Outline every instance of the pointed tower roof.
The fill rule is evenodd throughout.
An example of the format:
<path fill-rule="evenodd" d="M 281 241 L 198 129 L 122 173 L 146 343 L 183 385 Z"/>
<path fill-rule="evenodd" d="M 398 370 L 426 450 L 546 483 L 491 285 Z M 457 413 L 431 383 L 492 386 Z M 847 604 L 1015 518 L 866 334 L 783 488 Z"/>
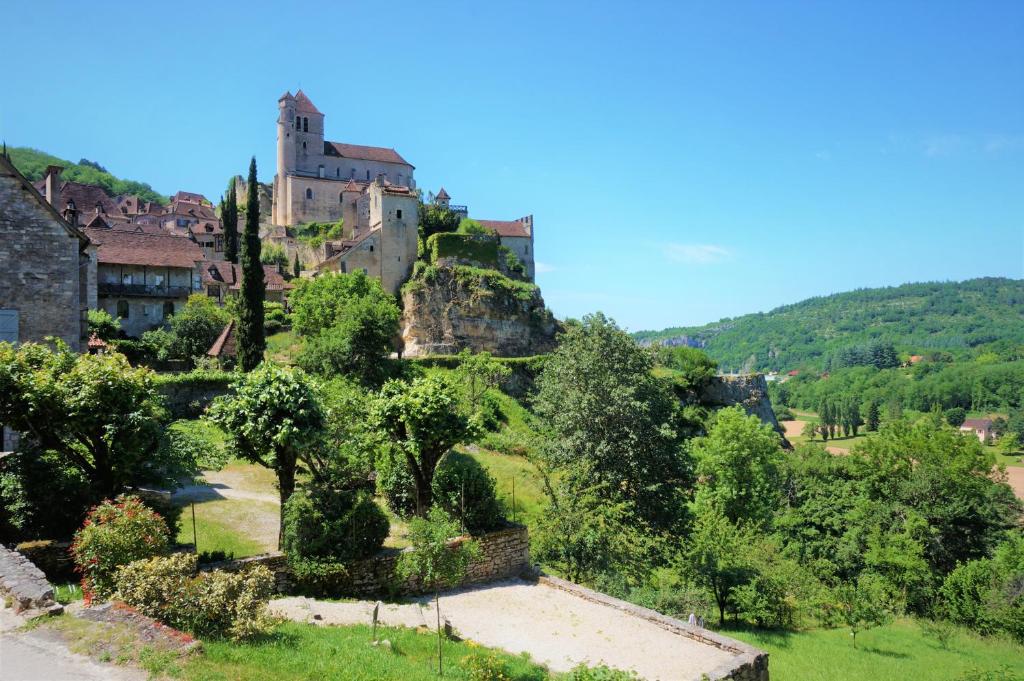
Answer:
<path fill-rule="evenodd" d="M 346 185 L 342 191 L 349 192 L 361 192 L 362 190 L 360 185 L 356 183 L 353 179 L 349 179 L 348 183 Z"/>
<path fill-rule="evenodd" d="M 444 200 L 449 200 L 451 198 L 443 187 L 441 187 L 440 190 L 436 196 L 437 199 Z"/>
<path fill-rule="evenodd" d="M 320 112 L 304 92 L 300 88 L 295 95 L 296 105 L 296 110 L 307 113 L 322 114 Z"/>
<path fill-rule="evenodd" d="M 278 100 L 279 102 L 286 99 L 293 99 L 293 97 L 290 92 L 290 90 L 287 90 Z"/>

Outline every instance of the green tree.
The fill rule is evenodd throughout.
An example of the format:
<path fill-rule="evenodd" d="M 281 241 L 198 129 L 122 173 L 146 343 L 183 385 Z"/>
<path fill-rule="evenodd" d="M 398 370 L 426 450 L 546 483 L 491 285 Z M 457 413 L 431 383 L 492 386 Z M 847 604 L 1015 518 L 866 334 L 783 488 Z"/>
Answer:
<path fill-rule="evenodd" d="M 305 343 L 297 359 L 299 365 L 308 371 L 330 376 L 345 375 L 367 386 L 380 386 L 391 372 L 389 356 L 393 340 L 398 333 L 400 312 L 391 298 L 368 296 L 351 298 L 340 312 L 334 325 L 323 330 Z"/>
<path fill-rule="evenodd" d="M 26 445 L 36 443 L 43 450 L 55 453 L 65 464 L 79 470 L 88 481 L 95 498 L 112 497 L 128 487 L 148 484 L 175 487 L 180 476 L 196 472 L 193 450 L 173 446 L 164 426 L 165 416 L 154 383 L 154 374 L 148 369 L 131 367 L 124 356 L 116 353 L 101 355 L 78 355 L 58 341 L 55 350 L 29 343 L 16 347 L 0 342 L 0 422 L 24 435 Z"/>
<path fill-rule="evenodd" d="M 293 327 L 297 334 L 308 336 L 314 336 L 333 326 L 346 316 L 347 309 L 355 301 L 366 299 L 377 305 L 397 308 L 394 297 L 384 291 L 378 279 L 369 277 L 360 270 L 349 274 L 338 273 L 321 275 L 313 279 L 298 280 L 289 298 L 289 302 L 293 313 Z"/>
<path fill-rule="evenodd" d="M 475 433 L 476 428 L 459 409 L 457 391 L 442 377 L 431 376 L 416 379 L 409 383 L 393 380 L 386 383 L 371 408 L 369 422 L 400 457 L 404 457 L 414 480 L 417 501 L 416 514 L 423 517 L 433 505 L 433 478 L 440 459 L 455 445 Z"/>
<path fill-rule="evenodd" d="M 437 622 L 438 648 L 438 675 L 443 674 L 442 657 L 442 631 L 439 604 L 439 590 L 454 587 L 464 580 L 469 564 L 480 555 L 479 545 L 474 541 L 467 539 L 451 540 L 459 535 L 459 525 L 439 508 L 433 507 L 426 518 L 413 518 L 409 524 L 409 539 L 413 550 L 402 554 L 397 565 L 397 572 L 405 578 L 417 580 L 427 592 L 433 592 Z"/>
<path fill-rule="evenodd" d="M 284 247 L 278 244 L 273 243 L 269 243 L 261 246 L 261 251 L 260 260 L 262 264 L 272 265 L 276 266 L 279 270 L 284 270 L 288 265 L 287 253 Z"/>
<path fill-rule="evenodd" d="M 292 273 L 293 277 L 297 279 L 301 276 L 302 267 L 298 256 L 298 252 L 296 251 L 293 262 L 292 269 Z"/>
<path fill-rule="evenodd" d="M 734 591 L 749 581 L 753 574 L 751 562 L 751 551 L 755 541 L 753 533 L 743 526 L 732 523 L 721 510 L 712 506 L 700 509 L 683 556 L 683 565 L 687 574 L 712 594 L 719 612 L 719 624 L 724 624 L 726 611 L 732 606 Z"/>
<path fill-rule="evenodd" d="M 265 350 L 264 319 L 265 282 L 261 259 L 261 244 L 259 236 L 259 203 L 257 191 L 257 181 L 256 162 L 253 156 L 249 169 L 245 227 L 241 251 L 242 279 L 239 303 L 239 321 L 237 333 L 237 349 L 240 367 L 244 371 L 252 371 L 262 362 Z"/>
<path fill-rule="evenodd" d="M 169 352 L 175 357 L 188 359 L 203 357 L 223 330 L 224 326 L 230 321 L 229 313 L 217 305 L 213 298 L 199 293 L 189 295 L 185 305 L 175 314 L 170 317 L 169 322 L 173 338 Z"/>
<path fill-rule="evenodd" d="M 880 407 L 877 400 L 871 400 L 868 404 L 866 419 L 867 431 L 874 432 L 878 430 L 880 423 Z"/>
<path fill-rule="evenodd" d="M 570 326 L 536 382 L 540 388 L 533 404 L 554 445 L 545 452 L 549 466 L 560 471 L 577 489 L 599 489 L 613 500 L 623 500 L 635 505 L 637 518 L 659 531 L 677 527 L 684 514 L 684 493 L 692 479 L 692 468 L 678 432 L 679 406 L 668 382 L 653 376 L 653 351 L 640 347 L 610 319 L 599 313 L 585 317 L 581 324 Z"/>
<path fill-rule="evenodd" d="M 458 228 L 461 220 L 461 216 L 447 208 L 433 204 L 420 204 L 419 211 L 419 231 L 424 241 L 435 233 L 444 232 L 455 232 Z"/>
<path fill-rule="evenodd" d="M 94 334 L 100 339 L 104 341 L 110 341 L 118 337 L 121 329 L 120 320 L 111 316 L 107 311 L 100 309 L 90 309 L 87 313 L 87 318 L 88 328 L 90 335 Z"/>
<path fill-rule="evenodd" d="M 208 417 L 227 433 L 238 456 L 274 471 L 277 477 L 281 506 L 282 520 L 287 501 L 295 490 L 296 476 L 303 466 L 315 479 L 322 472 L 317 457 L 325 423 L 324 412 L 314 386 L 301 369 L 290 369 L 267 362 L 232 383 L 232 394 L 216 398 L 208 411 Z"/>
<path fill-rule="evenodd" d="M 835 606 L 842 621 L 850 631 L 854 647 L 856 647 L 856 638 L 859 633 L 888 623 L 891 619 L 889 589 L 884 579 L 875 574 L 865 573 L 859 579 L 841 585 L 835 589 Z"/>
<path fill-rule="evenodd" d="M 464 349 L 458 355 L 459 363 L 456 373 L 465 392 L 471 408 L 474 413 L 479 410 L 481 397 L 489 389 L 498 387 L 502 381 L 511 374 L 511 369 L 500 361 L 492 357 L 491 353 L 486 351 L 475 353 L 468 349 Z"/>
<path fill-rule="evenodd" d="M 697 507 L 714 507 L 733 523 L 745 523 L 758 528 L 768 526 L 779 501 L 781 452 L 780 441 L 776 432 L 757 417 L 745 413 L 741 406 L 721 409 L 715 416 L 706 436 L 691 440 L 690 451 L 696 462 L 698 483 L 695 500 Z"/>
<path fill-rule="evenodd" d="M 223 204 L 221 215 L 224 234 L 224 256 L 227 261 L 233 263 L 238 263 L 239 247 L 237 191 L 234 176 L 229 182 L 226 199 Z"/>

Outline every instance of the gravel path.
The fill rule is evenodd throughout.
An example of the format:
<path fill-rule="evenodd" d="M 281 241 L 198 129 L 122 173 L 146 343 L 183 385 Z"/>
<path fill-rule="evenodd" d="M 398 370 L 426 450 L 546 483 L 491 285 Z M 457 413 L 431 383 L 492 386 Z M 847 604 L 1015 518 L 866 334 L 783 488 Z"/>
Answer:
<path fill-rule="evenodd" d="M 501 648 L 516 654 L 524 652 L 555 671 L 567 671 L 580 663 L 635 670 L 642 678 L 664 681 L 694 681 L 733 656 L 729 653 L 676 634 L 627 613 L 586 600 L 561 590 L 520 580 L 508 580 L 481 587 L 442 594 L 440 606 L 442 617 L 449 620 L 459 636 L 484 645 Z M 370 624 L 373 602 L 332 603 L 305 599 L 288 598 L 273 601 L 273 610 L 294 620 L 324 624 Z M 430 626 L 435 617 L 431 598 L 422 598 L 415 604 L 389 605 L 382 608 L 381 621 L 402 626 Z"/>
<path fill-rule="evenodd" d="M 1024 467 L 1014 466 L 1007 466 L 1006 469 L 1008 477 L 1008 482 L 1018 498 L 1024 500 Z"/>

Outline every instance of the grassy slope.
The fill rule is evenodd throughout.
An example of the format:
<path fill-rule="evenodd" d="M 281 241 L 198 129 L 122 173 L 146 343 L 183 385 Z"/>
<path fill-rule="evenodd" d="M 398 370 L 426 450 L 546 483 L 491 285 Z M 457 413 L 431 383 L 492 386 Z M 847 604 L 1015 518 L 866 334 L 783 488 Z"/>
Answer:
<path fill-rule="evenodd" d="M 819 365 L 823 356 L 840 348 L 877 339 L 893 342 L 899 350 L 920 354 L 928 350 L 960 351 L 996 339 L 1024 343 L 1024 328 L 1017 322 L 1024 297 L 1024 280 L 987 278 L 958 282 L 911 284 L 895 287 L 864 289 L 809 299 L 762 313 L 750 314 L 698 327 L 683 327 L 635 333 L 639 340 L 654 341 L 685 336 L 705 344 L 705 350 L 725 368 L 736 369 L 753 355 L 757 369 L 793 369 L 805 364 Z"/>
<path fill-rule="evenodd" d="M 168 202 L 167 197 L 155 192 L 149 184 L 130 180 L 123 180 L 107 172 L 59 158 L 35 149 L 24 147 L 12 147 L 7 149 L 16 168 L 32 182 L 41 179 L 48 165 L 58 165 L 64 168 L 62 175 L 63 180 L 99 185 L 112 197 L 122 193 L 139 195 L 143 201 L 154 201 L 164 205 Z"/>
<path fill-rule="evenodd" d="M 816 630 L 797 633 L 779 633 L 743 630 L 724 632 L 770 652 L 770 668 L 772 681 L 902 681 L 909 679 L 920 681 L 950 681 L 973 669 L 996 670 L 1004 666 L 1024 675 L 1024 648 L 1002 639 L 981 639 L 962 630 L 950 644 L 948 651 L 941 649 L 938 643 L 923 636 L 917 624 L 908 620 L 899 620 L 888 626 L 858 634 L 858 648 L 853 647 L 848 629 Z"/>

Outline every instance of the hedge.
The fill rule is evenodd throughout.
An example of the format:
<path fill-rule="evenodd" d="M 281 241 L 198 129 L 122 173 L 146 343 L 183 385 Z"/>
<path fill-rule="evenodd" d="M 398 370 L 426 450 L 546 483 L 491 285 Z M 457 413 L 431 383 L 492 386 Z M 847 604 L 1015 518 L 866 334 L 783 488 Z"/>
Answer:
<path fill-rule="evenodd" d="M 497 236 L 448 233 L 437 233 L 427 238 L 427 249 L 430 254 L 430 262 L 437 263 L 440 258 L 451 258 L 473 262 L 488 267 L 498 268 L 499 259 L 499 240 Z"/>

